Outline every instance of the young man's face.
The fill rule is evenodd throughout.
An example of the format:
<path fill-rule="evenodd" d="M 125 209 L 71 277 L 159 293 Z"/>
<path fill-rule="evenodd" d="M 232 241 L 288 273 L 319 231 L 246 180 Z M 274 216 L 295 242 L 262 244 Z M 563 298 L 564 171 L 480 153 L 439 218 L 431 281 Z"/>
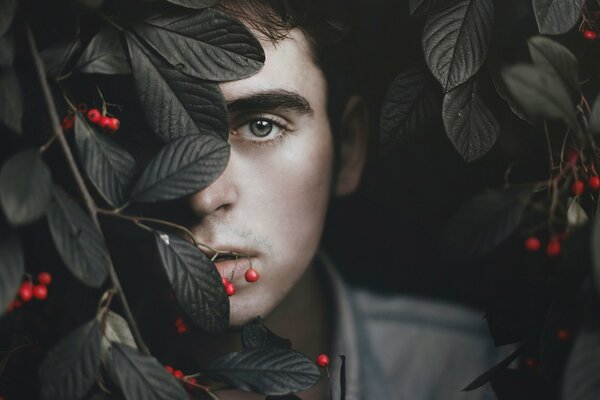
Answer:
<path fill-rule="evenodd" d="M 256 283 L 247 283 L 243 275 L 249 266 L 246 260 L 216 262 L 219 272 L 235 284 L 237 291 L 230 299 L 231 309 L 230 320 L 231 326 L 240 326 L 258 315 L 265 316 L 277 305 L 297 282 L 310 264 L 319 245 L 329 197 L 332 177 L 333 145 L 326 105 L 326 83 L 321 71 L 312 60 L 306 38 L 300 30 L 292 30 L 288 38 L 273 44 L 261 40 L 267 59 L 261 72 L 249 78 L 219 85 L 230 110 L 230 131 L 231 157 L 225 172 L 208 188 L 190 197 L 189 204 L 197 219 L 190 228 L 199 240 L 220 250 L 248 254 L 253 268 L 261 275 Z"/>

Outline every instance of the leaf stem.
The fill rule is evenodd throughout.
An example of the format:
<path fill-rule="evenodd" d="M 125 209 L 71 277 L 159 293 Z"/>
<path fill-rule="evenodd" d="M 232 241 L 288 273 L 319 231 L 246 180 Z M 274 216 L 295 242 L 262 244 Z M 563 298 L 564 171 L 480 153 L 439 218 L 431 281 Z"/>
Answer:
<path fill-rule="evenodd" d="M 24 24 L 26 38 L 36 73 L 38 81 L 40 85 L 49 116 L 54 136 L 58 139 L 73 177 L 82 196 L 88 212 L 93 222 L 103 239 L 105 238 L 97 217 L 97 208 L 85 184 L 63 132 L 60 124 L 56 107 L 48 83 L 46 73 L 43 62 L 39 54 L 33 34 L 29 24 Z M 108 258 L 108 267 L 110 279 L 123 308 L 124 314 L 136 343 L 139 349 L 146 354 L 150 356 L 150 352 L 143 339 L 135 321 L 126 299 L 119 280 L 111 260 Z"/>

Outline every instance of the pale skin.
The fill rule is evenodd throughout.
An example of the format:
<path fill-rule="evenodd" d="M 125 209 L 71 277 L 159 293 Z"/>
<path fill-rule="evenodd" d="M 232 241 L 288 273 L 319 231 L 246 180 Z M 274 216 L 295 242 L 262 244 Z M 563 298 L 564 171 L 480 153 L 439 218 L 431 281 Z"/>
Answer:
<path fill-rule="evenodd" d="M 266 61 L 262 70 L 249 78 L 219 85 L 230 110 L 230 133 L 231 157 L 225 172 L 208 188 L 191 196 L 188 203 L 194 217 L 188 226 L 198 240 L 220 250 L 249 254 L 252 267 L 260 273 L 260 280 L 249 284 L 237 270 L 217 263 L 220 272 L 235 284 L 237 291 L 230 299 L 230 325 L 234 330 L 260 314 L 274 332 L 291 340 L 295 349 L 312 358 L 329 351 L 331 311 L 326 293 L 329 289 L 320 279 L 313 262 L 320 240 L 332 187 L 335 195 L 345 195 L 354 191 L 359 182 L 365 159 L 368 119 L 364 103 L 357 97 L 350 98 L 342 117 L 342 137 L 339 169 L 336 182 L 332 185 L 334 146 L 327 109 L 327 91 L 324 75 L 314 62 L 304 34 L 298 29 L 291 31 L 289 37 L 274 44 L 259 37 L 266 54 Z M 239 349 L 239 335 L 234 334 L 205 341 L 196 354 L 215 356 Z M 304 399 L 323 399 L 328 397 L 328 382 L 323 378 L 318 385 L 299 395 Z M 217 392 L 221 399 L 263 399 L 265 396 L 229 390 Z"/>

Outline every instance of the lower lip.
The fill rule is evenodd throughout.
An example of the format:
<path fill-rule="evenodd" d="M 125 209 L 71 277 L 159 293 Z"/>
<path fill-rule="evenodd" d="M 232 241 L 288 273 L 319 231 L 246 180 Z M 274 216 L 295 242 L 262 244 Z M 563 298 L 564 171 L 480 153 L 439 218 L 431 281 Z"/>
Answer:
<path fill-rule="evenodd" d="M 245 273 L 251 266 L 251 260 L 248 258 L 238 258 L 240 259 L 235 259 L 220 261 L 214 263 L 217 269 L 221 276 L 233 281 L 239 277 L 243 277 Z"/>

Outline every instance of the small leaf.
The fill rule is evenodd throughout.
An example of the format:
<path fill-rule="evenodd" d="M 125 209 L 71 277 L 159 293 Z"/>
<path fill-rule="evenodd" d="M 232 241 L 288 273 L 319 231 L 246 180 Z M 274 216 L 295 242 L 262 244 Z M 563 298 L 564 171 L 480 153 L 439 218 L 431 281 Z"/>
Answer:
<path fill-rule="evenodd" d="M 152 160 L 143 172 L 132 192 L 132 202 L 151 202 L 176 199 L 200 191 L 208 186 L 221 175 L 225 168 L 229 159 L 230 147 L 228 143 L 206 136 L 191 135 L 176 139 L 165 146 Z"/>
<path fill-rule="evenodd" d="M 512 96 L 510 96 L 508 88 L 505 83 L 500 72 L 505 66 L 494 64 L 494 62 L 491 62 L 487 65 L 490 65 L 491 74 L 492 82 L 496 91 L 501 98 L 506 101 L 508 105 L 511 110 L 516 116 L 529 123 L 532 124 L 532 122 L 522 109 L 520 105 L 513 100 Z"/>
<path fill-rule="evenodd" d="M 25 267 L 24 254 L 22 246 L 18 236 L 13 233 L 8 236 L 0 240 L 0 315 L 4 313 L 17 294 L 25 271 Z"/>
<path fill-rule="evenodd" d="M 104 28 L 98 32 L 90 42 L 80 57 L 75 67 L 78 72 L 85 73 L 108 74 L 131 74 L 131 67 L 121 41 L 121 36 L 114 28 L 109 26 Z"/>
<path fill-rule="evenodd" d="M 257 319 L 246 324 L 242 331 L 242 342 L 244 349 L 251 349 L 265 347 L 283 348 L 290 349 L 292 346 L 291 340 L 280 337 L 275 334 L 270 330 L 268 328 L 260 318 Z"/>
<path fill-rule="evenodd" d="M 7 219 L 12 225 L 17 226 L 25 225 L 36 220 L 44 215 L 50 203 L 51 197 L 52 184 L 50 172 L 37 149 L 28 149 L 13 156 L 5 162 L 0 172 L 0 203 Z"/>
<path fill-rule="evenodd" d="M 583 5 L 586 0 L 533 0 L 533 7 L 536 20 L 538 27 L 540 33 L 556 35 L 565 33 L 571 30 L 577 23 L 581 16 Z"/>
<path fill-rule="evenodd" d="M 136 39 L 128 36 L 127 40 L 132 61 L 136 86 L 146 118 L 154 132 L 165 142 L 169 141 L 182 136 L 197 134 L 209 135 L 227 140 L 229 131 L 227 109 L 221 93 L 218 87 L 215 83 L 203 81 L 188 76 L 169 66 L 164 62 L 144 51 Z"/>
<path fill-rule="evenodd" d="M 592 135 L 600 135 L 600 95 L 598 95 L 593 105 L 589 118 L 589 126 L 588 128 Z"/>
<path fill-rule="evenodd" d="M 245 350 L 241 352 L 228 354 L 214 361 L 206 372 L 209 376 L 223 381 L 236 388 L 269 395 L 283 395 L 308 389 L 316 384 L 320 378 L 320 374 L 316 365 L 304 355 L 293 350 L 272 348 L 261 348 L 257 349 Z"/>
<path fill-rule="evenodd" d="M 521 353 L 525 346 L 520 346 L 512 353 L 505 359 L 478 377 L 471 383 L 466 387 L 462 390 L 468 392 L 477 389 L 486 384 L 491 380 L 501 371 L 507 368 L 512 362 L 516 360 Z"/>
<path fill-rule="evenodd" d="M 524 211 L 533 192 L 531 188 L 520 188 L 501 191 L 491 191 L 475 197 L 461 208 L 448 222 L 444 234 L 442 253 L 449 259 L 456 260 L 463 260 L 484 255 L 510 236 L 520 223 Z"/>
<path fill-rule="evenodd" d="M 528 40 L 529 50 L 533 61 L 536 66 L 547 71 L 558 75 L 563 81 L 570 93 L 574 102 L 578 103 L 581 97 L 581 93 L 579 85 L 578 62 L 574 55 L 565 47 L 555 41 L 543 36 L 535 36 Z"/>
<path fill-rule="evenodd" d="M 12 35 L 7 35 L 0 38 L 0 68 L 6 68 L 10 67 L 13 63 L 15 54 L 15 44 Z"/>
<path fill-rule="evenodd" d="M 23 112 L 23 100 L 19 81 L 14 69 L 9 69 L 7 70 L 0 70 L 0 123 L 17 133 L 21 133 L 22 129 L 21 124 Z"/>
<path fill-rule="evenodd" d="M 194 9 L 201 9 L 214 6 L 218 3 L 218 0 L 165 0 L 173 4 L 179 5 L 183 7 Z"/>
<path fill-rule="evenodd" d="M 40 366 L 39 371 L 41 386 L 41 397 L 45 400 L 66 400 L 83 398 L 95 382 L 100 364 L 100 345 L 101 337 L 98 320 L 95 319 L 78 328 L 66 336 L 53 348 L 46 355 Z"/>
<path fill-rule="evenodd" d="M 127 323 L 125 319 L 118 314 L 112 311 L 108 311 L 105 328 L 104 334 L 105 338 L 112 342 L 121 343 L 133 348 L 137 348 L 135 341 Z"/>
<path fill-rule="evenodd" d="M 111 140 L 98 132 L 88 122 L 85 116 L 78 114 L 75 119 L 75 140 L 79 157 L 90 180 L 105 200 L 114 207 L 119 207 L 126 201 L 136 173 L 136 164 L 132 156 Z"/>
<path fill-rule="evenodd" d="M 492 34 L 494 11 L 492 0 L 461 0 L 451 7 L 430 16 L 426 19 L 423 36 L 423 47 L 426 61 L 430 70 L 443 87 L 445 91 L 449 91 L 470 79 L 479 70 L 487 55 L 489 42 Z"/>
<path fill-rule="evenodd" d="M 0 0 L 0 36 L 4 35 L 10 27 L 16 12 L 17 4 L 17 0 Z"/>
<path fill-rule="evenodd" d="M 252 75 L 260 70 L 264 62 L 264 53 L 258 41 L 241 23 L 224 13 L 215 9 L 206 9 L 199 12 L 173 15 L 163 15 L 148 20 L 134 27 L 135 32 L 167 61 L 170 65 L 191 76 L 201 79 L 216 81 L 238 80 Z"/>
<path fill-rule="evenodd" d="M 112 356 L 112 365 L 117 383 L 127 400 L 187 400 L 188 396 L 186 392 L 173 376 L 171 376 L 161 364 L 153 357 L 145 355 L 138 351 L 125 345 L 114 343 L 111 350 Z"/>
<path fill-rule="evenodd" d="M 530 117 L 535 118 L 540 117 L 550 119 L 562 119 L 572 129 L 576 132 L 580 132 L 580 129 L 571 99 L 563 83 L 557 76 L 539 68 L 531 65 L 515 65 L 504 70 L 502 73 L 503 78 L 513 98 L 525 111 Z"/>
<path fill-rule="evenodd" d="M 438 12 L 443 10 L 455 4 L 459 0 L 409 0 L 409 10 L 411 15 L 416 16 L 423 16 Z"/>
<path fill-rule="evenodd" d="M 481 89 L 480 78 L 471 80 L 447 93 L 444 98 L 442 115 L 446 132 L 450 140 L 456 149 L 467 162 L 475 161 L 485 155 L 495 145 L 500 129 L 500 125 L 486 104 L 486 100 Z"/>
<path fill-rule="evenodd" d="M 56 202 L 50 206 L 47 215 L 50 231 L 56 247 L 63 261 L 72 273 L 81 281 L 87 285 L 94 287 L 100 287 L 105 280 L 108 272 L 109 255 L 102 236 L 89 216 L 85 214 L 78 204 L 73 201 L 56 185 L 53 192 Z"/>
<path fill-rule="evenodd" d="M 381 142 L 385 144 L 390 143 L 404 143 L 416 137 L 429 127 L 434 116 L 440 114 L 441 94 L 439 86 L 426 69 L 416 67 L 400 74 L 394 81 L 389 89 L 382 109 L 381 120 Z"/>
<path fill-rule="evenodd" d="M 562 398 L 566 400 L 594 400 L 600 398 L 600 334 L 597 330 L 585 329 L 581 331 L 576 339 L 567 363 L 562 386 Z"/>
<path fill-rule="evenodd" d="M 229 324 L 229 300 L 222 283 L 222 279 L 217 269 L 207 256 L 195 246 L 178 237 L 163 233 L 155 232 L 155 238 L 161 260 L 175 293 L 176 298 L 188 317 L 198 326 L 208 332 L 215 333 L 220 333 L 225 331 Z"/>

